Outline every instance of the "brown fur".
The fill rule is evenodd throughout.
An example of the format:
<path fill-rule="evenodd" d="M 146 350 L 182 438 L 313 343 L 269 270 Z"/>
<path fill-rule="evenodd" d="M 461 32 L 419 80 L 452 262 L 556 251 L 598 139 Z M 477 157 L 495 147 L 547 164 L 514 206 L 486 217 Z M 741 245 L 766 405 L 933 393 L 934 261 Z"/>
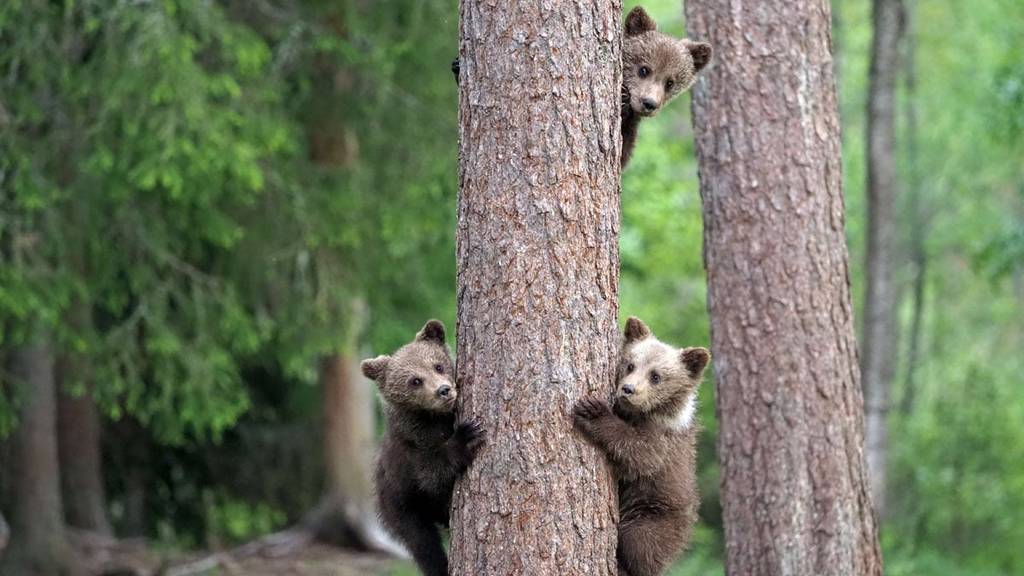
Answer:
<path fill-rule="evenodd" d="M 627 322 L 619 362 L 614 408 L 603 400 L 591 397 L 581 399 L 574 408 L 574 425 L 594 444 L 605 452 L 614 469 L 619 485 L 619 523 L 617 552 L 620 576 L 655 576 L 661 574 L 688 544 L 697 517 L 698 497 L 696 482 L 696 438 L 699 430 L 693 414 L 697 389 L 711 354 L 704 348 L 675 349 L 657 340 L 642 321 L 631 317 Z M 691 414 L 685 426 L 680 426 L 680 414 Z"/>
<path fill-rule="evenodd" d="M 383 438 L 375 476 L 379 510 L 384 526 L 408 549 L 422 573 L 428 576 L 447 576 L 448 565 L 438 526 L 447 526 L 454 482 L 472 462 L 485 437 L 485 432 L 476 421 L 456 423 L 456 395 L 453 365 L 449 349 L 445 344 L 445 331 L 442 322 L 430 320 L 411 342 L 391 355 L 362 361 L 363 374 L 376 381 L 385 402 L 386 431 Z"/>
<path fill-rule="evenodd" d="M 631 157 L 635 146 L 639 122 L 644 118 L 653 116 L 675 97 L 693 85 L 699 72 L 710 62 L 712 52 L 710 44 L 683 39 L 677 39 L 657 31 L 655 23 L 642 7 L 636 7 L 627 16 L 624 27 L 622 73 L 623 79 L 621 116 L 622 126 L 622 146 L 621 165 L 624 169 Z"/>

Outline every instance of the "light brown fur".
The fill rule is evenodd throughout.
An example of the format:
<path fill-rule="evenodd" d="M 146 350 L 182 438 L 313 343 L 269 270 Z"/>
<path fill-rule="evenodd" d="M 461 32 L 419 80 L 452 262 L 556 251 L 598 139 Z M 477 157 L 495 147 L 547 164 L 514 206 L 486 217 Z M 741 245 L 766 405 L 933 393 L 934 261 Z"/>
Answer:
<path fill-rule="evenodd" d="M 636 7 L 627 16 L 624 28 L 622 70 L 623 75 L 622 106 L 622 132 L 623 138 L 621 164 L 623 169 L 631 158 L 635 145 L 639 123 L 642 119 L 656 115 L 674 97 L 690 88 L 696 80 L 698 74 L 711 61 L 712 51 L 710 44 L 683 39 L 677 39 L 657 31 L 656 24 L 641 7 Z"/>
<path fill-rule="evenodd" d="M 698 499 L 696 483 L 696 442 L 698 431 L 694 411 L 697 388 L 711 355 L 703 348 L 675 349 L 657 340 L 642 321 L 631 317 L 627 323 L 620 355 L 614 406 L 601 399 L 590 397 L 581 399 L 574 408 L 574 425 L 594 444 L 605 452 L 614 469 L 619 485 L 619 524 L 617 552 L 620 576 L 657 576 L 667 568 L 677 554 L 687 547 L 697 517 Z"/>

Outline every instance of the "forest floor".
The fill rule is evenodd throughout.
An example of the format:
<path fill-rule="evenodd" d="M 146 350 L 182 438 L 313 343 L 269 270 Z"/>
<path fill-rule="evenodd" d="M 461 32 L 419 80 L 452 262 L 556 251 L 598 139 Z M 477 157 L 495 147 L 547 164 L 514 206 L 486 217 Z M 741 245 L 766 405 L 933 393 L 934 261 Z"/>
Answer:
<path fill-rule="evenodd" d="M 222 552 L 185 554 L 157 551 L 140 541 L 128 540 L 116 540 L 86 533 L 72 535 L 80 554 L 83 576 L 344 576 L 403 576 L 414 573 L 407 563 L 378 554 L 362 553 L 314 543 L 284 548 L 255 544 Z"/>

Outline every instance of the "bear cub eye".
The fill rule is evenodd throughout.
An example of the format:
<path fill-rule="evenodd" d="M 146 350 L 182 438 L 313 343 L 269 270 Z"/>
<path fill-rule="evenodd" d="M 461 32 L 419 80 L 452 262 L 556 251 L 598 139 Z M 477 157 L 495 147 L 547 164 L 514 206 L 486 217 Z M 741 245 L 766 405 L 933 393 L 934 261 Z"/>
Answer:
<path fill-rule="evenodd" d="M 434 365 L 434 370 L 439 374 L 444 374 L 444 366 L 439 363 Z"/>
<path fill-rule="evenodd" d="M 675 85 L 674 81 L 670 79 L 666 81 L 665 88 L 667 90 L 671 90 L 674 86 Z"/>
<path fill-rule="evenodd" d="M 653 370 L 650 374 L 650 380 L 652 384 L 656 384 L 660 383 L 661 379 L 661 375 L 657 372 Z"/>
<path fill-rule="evenodd" d="M 650 68 L 646 66 L 641 66 L 638 71 L 638 76 L 641 78 L 646 78 L 650 73 Z"/>
<path fill-rule="evenodd" d="M 626 373 L 632 373 L 635 369 L 635 364 L 631 362 L 626 365 L 625 371 L 626 369 Z"/>
<path fill-rule="evenodd" d="M 409 382 L 410 385 L 414 387 L 418 387 L 423 385 L 423 381 L 422 379 L 418 377 L 413 377 Z"/>

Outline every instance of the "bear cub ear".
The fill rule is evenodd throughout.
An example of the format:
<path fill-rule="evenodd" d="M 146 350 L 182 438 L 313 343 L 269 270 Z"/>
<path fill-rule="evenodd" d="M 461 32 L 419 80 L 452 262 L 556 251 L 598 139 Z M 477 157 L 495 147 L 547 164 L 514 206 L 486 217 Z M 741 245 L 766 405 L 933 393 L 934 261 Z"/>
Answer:
<path fill-rule="evenodd" d="M 685 348 L 681 350 L 681 361 L 690 374 L 691 378 L 698 379 L 702 376 L 703 372 L 710 360 L 710 353 L 706 348 L 700 347 L 694 347 L 692 348 Z"/>
<path fill-rule="evenodd" d="M 387 355 L 382 355 L 375 358 L 363 360 L 361 363 L 361 369 L 364 376 L 375 381 L 379 381 L 384 375 L 391 358 Z"/>
<path fill-rule="evenodd" d="M 707 66 L 711 61 L 713 52 L 710 44 L 705 42 L 695 42 L 686 40 L 685 44 L 693 60 L 695 73 L 699 72 Z"/>
<path fill-rule="evenodd" d="M 640 340 L 646 339 L 652 335 L 651 331 L 643 321 L 636 317 L 631 316 L 627 320 L 624 333 L 626 342 L 629 343 Z"/>
<path fill-rule="evenodd" d="M 641 6 L 637 6 L 627 14 L 625 25 L 625 32 L 626 36 L 635 36 L 647 32 L 656 30 L 656 24 Z"/>
<path fill-rule="evenodd" d="M 418 333 L 417 332 L 416 339 L 418 341 L 433 341 L 443 345 L 445 341 L 445 327 L 441 321 L 433 319 L 428 321 Z"/>

